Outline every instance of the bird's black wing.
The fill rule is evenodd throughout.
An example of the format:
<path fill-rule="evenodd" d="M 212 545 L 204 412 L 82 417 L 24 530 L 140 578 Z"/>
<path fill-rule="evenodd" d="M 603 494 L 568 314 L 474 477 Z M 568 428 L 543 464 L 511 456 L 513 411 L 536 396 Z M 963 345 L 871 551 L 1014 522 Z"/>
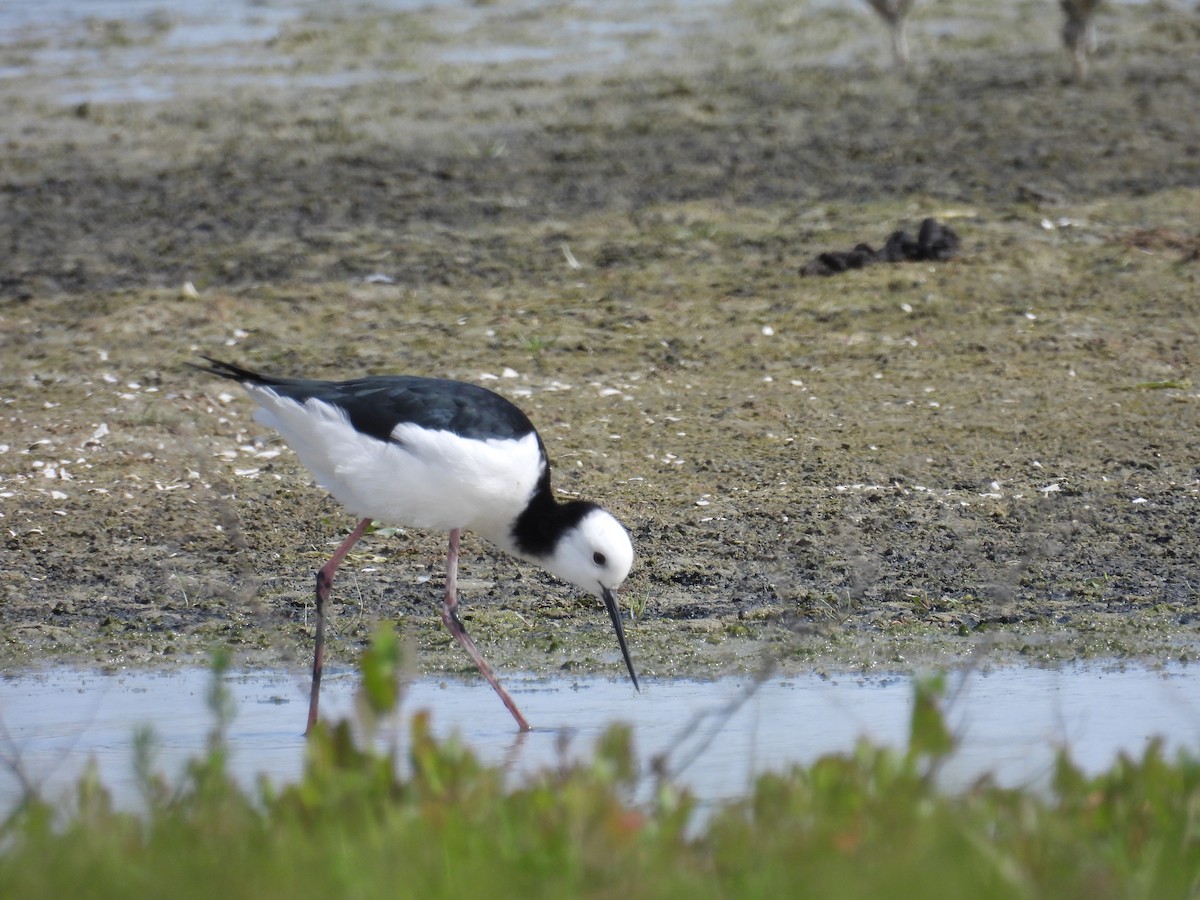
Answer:
<path fill-rule="evenodd" d="M 448 431 L 467 439 L 518 439 L 533 432 L 534 428 L 524 413 L 508 400 L 489 390 L 472 384 L 457 381 L 409 376 L 377 376 L 336 383 L 309 382 L 311 392 L 306 394 L 344 409 L 356 430 L 383 440 L 390 440 L 397 424 L 413 424 L 426 429 Z"/>
<path fill-rule="evenodd" d="M 385 441 L 391 440 L 396 425 L 409 423 L 433 430 L 445 430 L 469 439 L 519 439 L 535 431 L 526 415 L 507 399 L 487 389 L 466 382 L 413 376 L 375 376 L 338 382 L 268 376 L 205 356 L 211 367 L 196 366 L 203 371 L 248 384 L 266 387 L 280 395 L 302 403 L 311 398 L 333 405 L 345 411 L 353 427 L 360 432 Z"/>

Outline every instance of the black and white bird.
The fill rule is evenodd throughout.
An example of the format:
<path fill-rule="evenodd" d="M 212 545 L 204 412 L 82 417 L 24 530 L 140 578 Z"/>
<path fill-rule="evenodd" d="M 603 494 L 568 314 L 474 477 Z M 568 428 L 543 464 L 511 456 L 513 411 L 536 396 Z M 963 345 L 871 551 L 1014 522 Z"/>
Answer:
<path fill-rule="evenodd" d="M 206 356 L 209 365 L 194 368 L 239 382 L 259 406 L 254 419 L 278 431 L 318 481 L 360 521 L 316 575 L 316 637 L 307 731 L 316 723 L 323 658 L 325 608 L 337 568 L 372 521 L 450 532 L 442 619 L 450 633 L 462 645 L 525 732 L 530 725 L 490 669 L 458 618 L 456 581 L 460 533 L 469 529 L 510 554 L 538 565 L 604 600 L 635 689 L 638 683 L 626 642 L 616 592 L 632 568 L 633 551 L 628 532 L 611 514 L 589 501 L 558 502 L 552 493 L 549 461 L 541 438 L 525 414 L 501 395 L 470 383 L 414 376 L 373 376 L 338 382 L 269 376 Z"/>

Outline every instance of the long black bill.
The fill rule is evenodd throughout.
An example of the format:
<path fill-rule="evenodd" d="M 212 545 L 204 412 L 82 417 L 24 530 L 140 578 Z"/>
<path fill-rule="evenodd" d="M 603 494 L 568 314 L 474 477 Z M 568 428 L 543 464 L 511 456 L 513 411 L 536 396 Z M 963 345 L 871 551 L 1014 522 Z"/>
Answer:
<path fill-rule="evenodd" d="M 602 587 L 602 596 L 613 623 L 623 657 L 635 688 L 640 692 L 640 686 L 630 657 L 622 624 L 621 615 L 616 596 L 612 590 Z"/>

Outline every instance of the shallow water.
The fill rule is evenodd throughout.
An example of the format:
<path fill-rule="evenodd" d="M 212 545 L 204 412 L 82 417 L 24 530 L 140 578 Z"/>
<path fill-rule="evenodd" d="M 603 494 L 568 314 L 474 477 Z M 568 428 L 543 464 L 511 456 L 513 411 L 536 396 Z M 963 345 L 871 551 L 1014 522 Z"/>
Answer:
<path fill-rule="evenodd" d="M 509 687 L 536 730 L 522 737 L 515 732 L 511 718 L 485 684 L 425 679 L 411 686 L 401 713 L 429 708 L 436 735 L 458 734 L 484 761 L 509 766 L 513 779 L 559 761 L 564 733 L 575 756 L 589 752 L 597 736 L 612 722 L 630 723 L 650 791 L 650 760 L 665 753 L 671 770 L 707 804 L 744 794 L 755 775 L 850 749 L 859 737 L 899 748 L 907 739 L 912 690 L 907 678 L 851 675 L 813 676 L 766 681 L 742 704 L 736 705 L 752 684 L 746 679 L 648 682 L 639 695 L 625 682 L 594 679 L 552 682 L 509 678 Z M 1179 666 L 1157 669 L 1074 666 L 1060 669 L 1004 669 L 951 676 L 947 703 L 948 717 L 961 743 L 942 773 L 947 788 L 961 786 L 988 772 L 1004 785 L 1046 785 L 1056 748 L 1067 745 L 1078 764 L 1091 773 L 1109 766 L 1120 752 L 1139 756 L 1153 736 L 1163 737 L 1169 750 L 1200 747 L 1200 708 L 1197 670 Z M 204 669 L 165 673 L 131 672 L 111 676 L 63 669 L 0 680 L 0 808 L 9 809 L 22 795 L 22 779 L 51 799 L 63 798 L 90 758 L 95 760 L 102 779 L 120 805 L 135 808 L 139 800 L 132 771 L 134 730 L 148 724 L 157 736 L 159 770 L 172 778 L 203 749 L 213 721 L 205 702 L 212 675 Z M 250 672 L 226 677 L 238 711 L 228 734 L 233 774 L 246 786 L 262 773 L 277 784 L 297 778 L 303 762 L 306 685 L 302 675 Z M 328 674 L 322 712 L 328 719 L 352 714 L 355 679 L 351 672 Z M 402 725 L 389 736 L 403 748 L 407 730 Z"/>
<path fill-rule="evenodd" d="M 167 101 L 200 80 L 214 87 L 264 86 L 279 80 L 293 87 L 339 88 L 371 81 L 397 81 L 396 71 L 373 71 L 358 64 L 333 74 L 297 71 L 298 60 L 274 52 L 270 44 L 290 25 L 311 16 L 318 22 L 350 13 L 318 0 L 231 0 L 218 4 L 197 0 L 30 0 L 0 4 L 0 47 L 21 43 L 26 48 L 7 65 L 0 61 L 0 79 L 36 76 L 61 104 Z M 385 13 L 421 11 L 446 39 L 426 47 L 426 64 L 496 65 L 517 63 L 550 79 L 584 71 L 607 71 L 641 57 L 668 59 L 686 50 L 688 40 L 710 41 L 731 4 L 729 0 L 579 0 L 565 6 L 548 0 L 476 4 L 461 0 L 378 0 L 368 8 Z M 825 47 L 810 61 L 832 66 L 848 65 L 862 53 L 879 54 L 886 42 L 885 31 L 864 3 L 845 0 L 811 0 L 790 16 L 795 21 L 832 10 L 848 10 L 862 21 L 861 33 L 845 45 Z M 970 31 L 974 26 L 964 19 L 925 8 L 913 19 L 922 32 L 932 35 Z M 1183 13 L 1188 0 L 1167 0 Z M 515 35 L 506 36 L 513 21 L 521 23 Z M 1147 0 L 1118 0 L 1129 5 Z"/>
<path fill-rule="evenodd" d="M 359 64 L 339 73 L 298 73 L 295 60 L 273 52 L 270 45 L 288 25 L 309 17 L 348 15 L 316 0 L 239 0 L 218 4 L 193 0 L 48 0 L 43 3 L 0 4 L 0 46 L 22 42 L 28 47 L 13 66 L 0 66 L 0 79 L 35 75 L 56 82 L 56 99 L 62 104 L 164 101 L 175 97 L 202 72 L 205 80 L 235 86 L 281 79 L 291 86 L 346 87 L 372 80 L 395 81 L 398 73 L 364 70 Z M 451 39 L 442 48 L 428 47 L 428 63 L 487 65 L 515 63 L 537 64 L 546 74 L 617 65 L 628 59 L 632 40 L 640 53 L 672 53 L 689 30 L 704 25 L 729 0 L 693 0 L 680 4 L 629 0 L 574 3 L 561 19 L 558 7 L 539 0 L 493 7 L 455 0 L 383 0 L 370 8 L 388 14 L 424 10 Z M 490 35 L 484 44 L 468 33 L 491 20 L 525 19 L 549 8 L 556 12 L 519 39 L 499 40 Z"/>

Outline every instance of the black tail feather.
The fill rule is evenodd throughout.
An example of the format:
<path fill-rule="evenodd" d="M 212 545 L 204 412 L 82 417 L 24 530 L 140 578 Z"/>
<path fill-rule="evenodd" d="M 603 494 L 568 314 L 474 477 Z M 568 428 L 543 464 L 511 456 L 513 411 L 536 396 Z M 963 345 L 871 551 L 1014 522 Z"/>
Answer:
<path fill-rule="evenodd" d="M 192 368 L 209 374 L 244 383 L 267 384 L 272 383 L 275 379 L 231 363 L 227 362 L 202 354 L 201 358 L 207 361 L 210 365 L 206 366 L 193 363 L 186 363 Z"/>

